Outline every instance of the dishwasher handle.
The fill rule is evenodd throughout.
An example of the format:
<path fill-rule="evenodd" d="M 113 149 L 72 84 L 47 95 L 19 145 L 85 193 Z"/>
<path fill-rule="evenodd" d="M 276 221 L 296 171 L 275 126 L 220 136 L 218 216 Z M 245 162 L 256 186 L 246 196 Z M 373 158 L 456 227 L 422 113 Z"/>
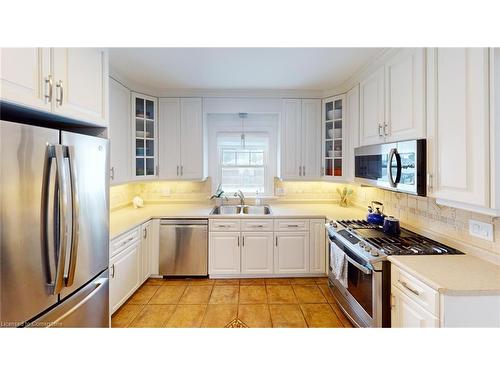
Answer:
<path fill-rule="evenodd" d="M 201 225 L 208 226 L 208 220 L 198 219 L 174 220 L 176 219 L 161 219 L 160 221 L 160 225 Z"/>

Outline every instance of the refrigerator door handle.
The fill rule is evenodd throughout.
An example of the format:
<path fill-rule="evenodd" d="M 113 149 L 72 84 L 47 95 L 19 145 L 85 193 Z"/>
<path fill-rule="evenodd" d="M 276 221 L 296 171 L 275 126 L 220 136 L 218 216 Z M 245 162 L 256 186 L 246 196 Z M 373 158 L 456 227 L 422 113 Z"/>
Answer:
<path fill-rule="evenodd" d="M 60 145 L 54 145 L 57 171 L 57 185 L 59 208 L 59 238 L 56 271 L 52 294 L 56 295 L 62 290 L 63 286 L 64 278 L 65 258 L 67 250 L 68 236 L 66 215 L 67 209 L 67 200 L 68 194 L 66 182 L 67 180 L 67 173 L 64 167 L 64 158 L 63 147 Z"/>
<path fill-rule="evenodd" d="M 52 289 L 55 284 L 53 277 L 53 270 L 51 269 L 48 225 L 49 223 L 49 205 L 50 197 L 49 193 L 51 172 L 52 166 L 52 161 L 55 156 L 55 147 L 51 144 L 47 144 L 45 150 L 43 171 L 41 197 L 41 238 L 42 260 L 47 283 Z M 55 222 L 54 217 L 57 203 L 54 198 L 52 201 L 54 205 L 52 208 L 52 229 L 54 229 Z M 55 184 L 54 187 L 54 197 L 57 192 Z M 53 246 L 55 250 L 56 245 L 54 240 Z"/>
<path fill-rule="evenodd" d="M 78 247 L 79 235 L 79 210 L 78 187 L 77 173 L 76 172 L 75 163 L 74 146 L 63 146 L 66 150 L 69 163 L 71 192 L 72 212 L 72 221 L 71 244 L 68 275 L 65 281 L 66 286 L 72 286 L 74 279 L 76 268 Z"/>

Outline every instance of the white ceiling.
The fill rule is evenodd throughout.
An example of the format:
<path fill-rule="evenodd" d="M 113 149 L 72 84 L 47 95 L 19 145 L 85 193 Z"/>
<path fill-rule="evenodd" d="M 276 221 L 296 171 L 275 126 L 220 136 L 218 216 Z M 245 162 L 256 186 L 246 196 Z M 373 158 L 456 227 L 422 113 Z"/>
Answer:
<path fill-rule="evenodd" d="M 130 81 L 156 89 L 258 89 L 281 90 L 322 90 L 334 88 L 342 83 L 370 60 L 382 52 L 383 48 L 110 48 L 110 64 L 113 70 Z"/>

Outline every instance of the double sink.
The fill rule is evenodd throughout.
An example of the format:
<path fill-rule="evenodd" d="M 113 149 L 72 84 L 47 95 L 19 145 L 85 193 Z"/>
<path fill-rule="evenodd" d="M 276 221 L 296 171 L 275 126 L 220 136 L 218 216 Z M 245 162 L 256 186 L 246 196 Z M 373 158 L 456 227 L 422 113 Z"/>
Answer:
<path fill-rule="evenodd" d="M 257 206 L 253 205 L 223 205 L 219 207 L 215 207 L 211 212 L 210 215 L 268 215 L 272 214 L 271 208 L 267 205 L 261 205 Z"/>

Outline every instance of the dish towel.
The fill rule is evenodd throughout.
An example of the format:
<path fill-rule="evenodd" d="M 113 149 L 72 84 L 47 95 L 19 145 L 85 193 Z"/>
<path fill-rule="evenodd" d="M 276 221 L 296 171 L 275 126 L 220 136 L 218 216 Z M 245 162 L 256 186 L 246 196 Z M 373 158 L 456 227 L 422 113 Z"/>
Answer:
<path fill-rule="evenodd" d="M 334 243 L 330 241 L 330 265 L 332 269 L 335 280 L 336 279 L 346 288 L 348 287 L 347 274 L 347 262 L 345 253 Z"/>

